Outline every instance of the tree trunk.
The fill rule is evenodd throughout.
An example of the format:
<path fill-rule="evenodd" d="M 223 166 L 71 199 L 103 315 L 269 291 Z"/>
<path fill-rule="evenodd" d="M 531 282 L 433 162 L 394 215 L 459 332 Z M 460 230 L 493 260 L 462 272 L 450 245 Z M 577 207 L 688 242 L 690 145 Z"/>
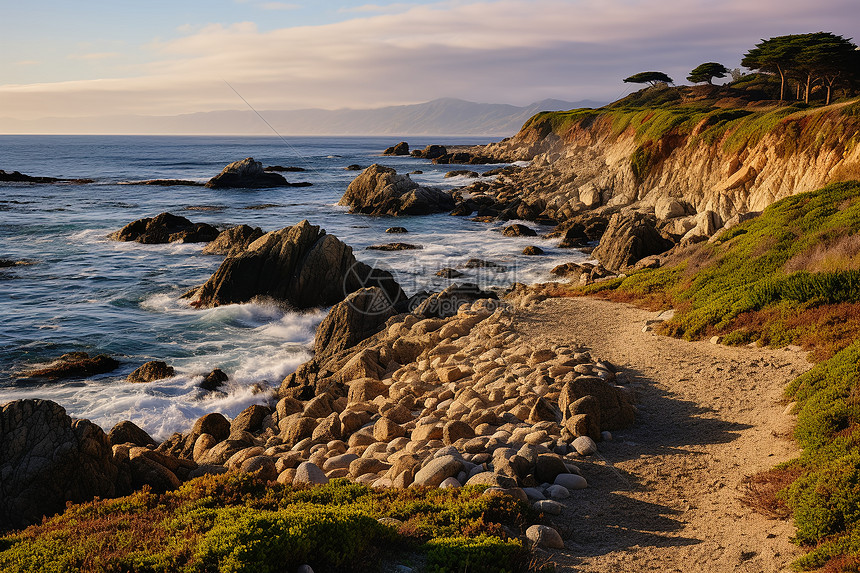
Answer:
<path fill-rule="evenodd" d="M 807 105 L 809 102 L 809 97 L 812 78 L 811 74 L 808 74 L 806 80 L 805 91 L 804 101 Z"/>
<path fill-rule="evenodd" d="M 780 95 L 780 101 L 781 103 L 784 99 L 785 77 L 785 76 L 784 72 L 780 66 L 776 66 L 779 72 L 781 80 Z"/>

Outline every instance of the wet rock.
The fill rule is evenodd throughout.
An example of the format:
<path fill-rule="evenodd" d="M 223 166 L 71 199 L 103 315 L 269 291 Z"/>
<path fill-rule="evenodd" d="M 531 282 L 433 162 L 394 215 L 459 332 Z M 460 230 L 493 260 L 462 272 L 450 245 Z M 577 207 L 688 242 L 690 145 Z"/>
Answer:
<path fill-rule="evenodd" d="M 261 163 L 249 157 L 242 160 L 228 164 L 221 172 L 206 183 L 206 187 L 214 189 L 235 188 L 261 188 L 282 187 L 290 185 L 284 177 L 276 173 L 265 172 Z"/>
<path fill-rule="evenodd" d="M 42 400 L 16 400 L 0 407 L 0 524 L 0 528 L 22 528 L 41 521 L 43 517 L 63 511 L 67 502 L 80 503 L 96 497 L 108 498 L 129 493 L 120 489 L 122 469 L 115 463 L 110 441 L 101 428 L 86 420 L 72 420 L 59 404 Z"/>
<path fill-rule="evenodd" d="M 17 171 L 9 172 L 0 169 L 0 182 L 12 182 L 35 183 L 70 183 L 81 184 L 92 183 L 95 181 L 91 179 L 66 179 L 50 177 L 32 176 L 21 173 Z"/>
<path fill-rule="evenodd" d="M 154 446 L 157 444 L 148 433 L 130 421 L 121 421 L 112 428 L 108 435 L 108 439 L 111 445 L 130 443 L 143 447 L 150 445 Z"/>
<path fill-rule="evenodd" d="M 71 352 L 63 355 L 45 367 L 25 372 L 24 376 L 33 377 L 56 379 L 91 376 L 110 372 L 119 367 L 119 362 L 111 357 L 101 354 L 91 358 L 86 352 Z"/>
<path fill-rule="evenodd" d="M 422 150 L 412 150 L 412 156 L 431 160 L 440 158 L 447 154 L 447 149 L 441 145 L 432 144 L 427 146 Z"/>
<path fill-rule="evenodd" d="M 247 225 L 240 225 L 223 231 L 210 243 L 203 248 L 202 254 L 209 254 L 226 255 L 231 253 L 245 250 L 249 245 L 261 237 L 263 233 L 260 227 L 253 228 Z"/>
<path fill-rule="evenodd" d="M 492 269 L 499 272 L 506 272 L 507 268 L 504 266 L 497 263 L 476 258 L 472 258 L 465 263 L 464 268 L 474 269 L 475 268 L 487 268 Z"/>
<path fill-rule="evenodd" d="M 256 297 L 264 297 L 286 302 L 299 309 L 334 305 L 359 288 L 374 286 L 381 287 L 392 301 L 405 300 L 405 295 L 389 272 L 374 269 L 356 260 L 350 247 L 305 220 L 298 224 L 265 235 L 253 243 L 244 251 L 236 255 L 228 256 L 211 278 L 196 292 L 194 305 L 200 307 L 212 307 L 226 304 L 248 302 Z"/>
<path fill-rule="evenodd" d="M 194 223 L 183 217 L 164 212 L 152 218 L 145 218 L 134 221 L 117 231 L 108 235 L 109 239 L 127 242 L 131 241 L 146 244 L 163 244 L 175 242 L 188 243 L 210 242 L 218 237 L 219 231 L 214 227 L 205 223 Z"/>
<path fill-rule="evenodd" d="M 537 236 L 537 233 L 532 229 L 524 225 L 520 224 L 513 224 L 504 228 L 502 231 L 503 236 L 510 237 L 526 237 Z"/>
<path fill-rule="evenodd" d="M 394 169 L 375 164 L 369 167 L 351 182 L 338 205 L 350 206 L 350 213 L 359 213 L 375 215 L 422 215 L 450 211 L 454 206 L 454 201 L 449 193 L 430 187 L 422 187 L 410 179 L 408 175 L 398 175 Z"/>
<path fill-rule="evenodd" d="M 306 170 L 305 168 L 292 166 L 286 167 L 278 165 L 273 166 L 268 166 L 263 168 L 264 171 L 279 172 L 305 172 Z"/>
<path fill-rule="evenodd" d="M 523 255 L 532 256 L 542 255 L 545 254 L 544 250 L 536 246 L 526 246 L 522 252 Z"/>
<path fill-rule="evenodd" d="M 395 145 L 387 148 L 383 151 L 383 155 L 394 156 L 406 156 L 410 154 L 409 148 L 409 144 L 405 141 L 401 141 Z"/>
<path fill-rule="evenodd" d="M 364 169 L 365 168 L 358 164 L 351 164 L 344 168 L 345 170 L 350 171 L 360 171 Z"/>
<path fill-rule="evenodd" d="M 443 268 L 436 273 L 436 277 L 437 276 L 444 278 L 452 279 L 461 277 L 465 274 L 453 268 Z"/>
<path fill-rule="evenodd" d="M 399 242 L 366 246 L 366 250 L 392 251 L 413 250 L 419 250 L 423 249 L 423 246 Z"/>
<path fill-rule="evenodd" d="M 404 227 L 400 227 L 394 226 L 396 227 L 390 227 L 386 229 L 385 233 L 394 234 L 401 234 L 408 233 L 408 230 Z"/>
<path fill-rule="evenodd" d="M 477 172 L 469 170 L 454 170 L 446 173 L 444 177 L 446 178 L 461 177 L 472 178 L 476 178 L 480 175 Z"/>
<path fill-rule="evenodd" d="M 215 368 L 208 374 L 204 378 L 199 387 L 208 391 L 214 391 L 221 387 L 221 386 L 230 379 L 222 370 Z"/>
<path fill-rule="evenodd" d="M 131 383 L 146 383 L 174 376 L 175 372 L 174 368 L 161 361 L 151 361 L 144 364 L 135 370 L 127 377 L 127 381 Z"/>

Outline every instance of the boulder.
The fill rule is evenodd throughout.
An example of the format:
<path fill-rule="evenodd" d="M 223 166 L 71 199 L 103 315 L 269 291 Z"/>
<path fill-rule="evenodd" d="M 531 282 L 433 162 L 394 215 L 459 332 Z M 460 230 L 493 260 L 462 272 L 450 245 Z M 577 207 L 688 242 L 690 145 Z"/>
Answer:
<path fill-rule="evenodd" d="M 252 243 L 263 235 L 263 233 L 260 227 L 253 228 L 247 225 L 239 225 L 223 231 L 219 233 L 215 239 L 203 248 L 202 254 L 225 255 L 244 250 Z"/>
<path fill-rule="evenodd" d="M 233 188 L 261 188 L 282 187 L 290 185 L 284 177 L 278 174 L 264 171 L 262 163 L 250 157 L 228 164 L 221 172 L 206 183 L 206 187 L 214 189 Z"/>
<path fill-rule="evenodd" d="M 293 480 L 293 484 L 316 485 L 328 483 L 329 479 L 322 470 L 315 464 L 311 462 L 302 462 L 296 469 L 296 474 Z"/>
<path fill-rule="evenodd" d="M 145 383 L 174 376 L 175 373 L 174 368 L 161 361 L 151 361 L 144 364 L 132 372 L 127 378 L 127 382 L 134 383 Z"/>
<path fill-rule="evenodd" d="M 119 366 L 119 362 L 111 357 L 103 354 L 91 357 L 86 352 L 71 352 L 63 355 L 45 367 L 25 372 L 24 376 L 56 379 L 91 376 L 109 372 L 114 370 Z"/>
<path fill-rule="evenodd" d="M 414 150 L 411 154 L 412 156 L 431 160 L 440 158 L 447 155 L 447 150 L 443 145 L 431 144 L 426 146 L 423 150 Z"/>
<path fill-rule="evenodd" d="M 208 307 L 247 302 L 257 297 L 265 297 L 288 303 L 298 309 L 334 305 L 359 288 L 376 286 L 382 289 L 391 301 L 405 300 L 405 295 L 390 273 L 374 269 L 356 260 L 349 246 L 305 220 L 293 226 L 269 233 L 252 243 L 245 251 L 227 257 L 216 272 L 195 294 L 194 306 Z"/>
<path fill-rule="evenodd" d="M 232 434 L 245 431 L 250 432 L 256 432 L 262 429 L 262 425 L 265 418 L 273 412 L 269 407 L 255 404 L 245 409 L 230 422 L 230 433 Z"/>
<path fill-rule="evenodd" d="M 243 461 L 240 467 L 241 472 L 257 477 L 265 481 L 273 481 L 277 479 L 278 473 L 276 470 L 275 463 L 269 456 L 259 455 L 247 459 Z"/>
<path fill-rule="evenodd" d="M 130 443 L 140 446 L 156 445 L 156 443 L 148 433 L 130 421 L 121 421 L 112 428 L 108 435 L 108 439 L 111 445 Z"/>
<path fill-rule="evenodd" d="M 606 230 L 609 223 L 609 214 L 601 212 L 589 211 L 565 221 L 556 227 L 548 236 L 553 237 L 561 237 L 560 248 L 577 248 L 586 246 L 588 243 L 599 240 Z"/>
<path fill-rule="evenodd" d="M 394 227 L 390 227 L 386 229 L 385 233 L 392 234 L 401 234 L 408 233 L 408 230 L 404 227 L 396 226 Z"/>
<path fill-rule="evenodd" d="M 530 237 L 538 235 L 534 230 L 524 225 L 520 224 L 513 224 L 504 228 L 502 231 L 503 236 L 510 237 Z"/>
<path fill-rule="evenodd" d="M 116 464 L 108 436 L 96 425 L 86 420 L 72 420 L 61 406 L 51 401 L 27 399 L 10 402 L 0 407 L 0 519 L 0 529 L 25 527 L 41 521 L 43 516 L 49 516 L 62 511 L 69 501 L 76 503 L 87 501 L 95 497 L 108 498 L 129 493 L 121 489 L 121 483 L 128 483 L 128 478 L 122 479 L 122 468 Z"/>
<path fill-rule="evenodd" d="M 596 442 L 591 438 L 587 436 L 580 436 L 573 441 L 571 445 L 580 455 L 589 456 L 595 454 L 598 450 Z"/>
<path fill-rule="evenodd" d="M 422 468 L 417 472 L 413 483 L 418 486 L 423 486 L 438 487 L 446 478 L 456 476 L 463 468 L 463 463 L 461 459 L 453 455 L 444 455 L 431 460 Z"/>
<path fill-rule="evenodd" d="M 444 268 L 440 270 L 436 273 L 436 276 L 449 279 L 460 278 L 465 274 L 453 268 L 447 267 L 449 268 Z"/>
<path fill-rule="evenodd" d="M 208 391 L 214 391 L 221 387 L 229 378 L 222 370 L 215 368 L 208 374 L 204 378 L 199 387 Z"/>
<path fill-rule="evenodd" d="M 528 246 L 523 249 L 522 253 L 523 255 L 532 256 L 542 255 L 545 253 L 544 250 L 536 246 Z"/>
<path fill-rule="evenodd" d="M 183 217 L 164 212 L 152 218 L 143 218 L 130 223 L 118 231 L 107 235 L 109 239 L 128 242 L 132 241 L 147 244 L 162 244 L 174 242 L 189 243 L 210 242 L 218 237 L 219 231 L 214 227 L 205 223 L 194 223 Z"/>
<path fill-rule="evenodd" d="M 314 354 L 318 361 L 337 352 L 348 349 L 382 329 L 387 320 L 397 313 L 385 291 L 377 287 L 358 289 L 332 308 L 317 329 L 314 345 Z"/>
<path fill-rule="evenodd" d="M 652 216 L 637 212 L 630 213 L 617 213 L 613 215 L 605 232 L 601 238 L 598 247 L 593 251 L 592 256 L 600 261 L 607 269 L 621 271 L 634 264 L 639 260 L 647 256 L 659 254 L 667 250 L 673 246 L 673 242 L 663 237 L 656 228 L 656 219 Z"/>
<path fill-rule="evenodd" d="M 401 141 L 395 145 L 387 148 L 383 151 L 383 155 L 396 156 L 405 156 L 410 154 L 409 145 L 406 141 Z"/>
<path fill-rule="evenodd" d="M 526 531 L 526 538 L 538 547 L 545 547 L 553 549 L 564 549 L 564 543 L 558 531 L 550 527 L 542 525 L 531 525 Z"/>
<path fill-rule="evenodd" d="M 231 428 L 231 423 L 223 414 L 215 412 L 204 415 L 196 421 L 192 429 L 191 434 L 195 439 L 203 434 L 210 434 L 217 442 L 221 442 L 229 437 Z"/>
<path fill-rule="evenodd" d="M 673 218 L 682 217 L 687 214 L 684 207 L 677 199 L 667 196 L 661 196 L 657 201 L 655 205 L 655 215 L 659 221 L 665 220 Z"/>
<path fill-rule="evenodd" d="M 466 303 L 471 304 L 480 299 L 489 299 L 498 300 L 498 295 L 492 292 L 481 290 L 476 284 L 468 283 L 459 284 L 454 283 L 442 291 L 431 295 L 415 308 L 413 313 L 427 318 L 448 318 L 456 315 L 461 305 Z"/>
<path fill-rule="evenodd" d="M 446 173 L 444 177 L 447 178 L 459 177 L 472 178 L 476 178 L 480 176 L 476 171 L 462 169 L 464 170 L 453 170 Z"/>
<path fill-rule="evenodd" d="M 450 211 L 454 206 L 454 201 L 450 194 L 435 188 L 420 186 L 406 175 L 398 175 L 394 169 L 375 164 L 369 167 L 351 182 L 338 204 L 350 207 L 350 212 L 377 215 L 423 215 Z"/>

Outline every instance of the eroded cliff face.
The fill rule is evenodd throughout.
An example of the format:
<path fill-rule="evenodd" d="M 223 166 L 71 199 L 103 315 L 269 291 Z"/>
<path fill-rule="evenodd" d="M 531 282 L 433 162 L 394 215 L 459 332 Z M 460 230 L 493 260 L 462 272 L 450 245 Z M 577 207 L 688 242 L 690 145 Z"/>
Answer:
<path fill-rule="evenodd" d="M 744 112 L 744 120 L 720 126 L 720 115 L 704 116 L 696 125 L 669 129 L 650 139 L 647 112 L 643 122 L 618 130 L 620 111 L 609 109 L 582 114 L 573 121 L 560 122 L 558 114 L 541 114 L 530 120 L 515 137 L 482 148 L 482 153 L 511 161 L 532 161 L 529 167 L 500 181 L 499 189 L 519 188 L 518 197 L 539 216 L 563 222 L 582 212 L 604 206 L 649 209 L 674 198 L 683 207 L 686 218 L 712 211 L 717 229 L 737 215 L 759 211 L 783 197 L 819 188 L 830 182 L 860 178 L 860 117 L 857 101 L 808 110 L 786 110 L 782 116 L 762 129 L 763 115 L 774 110 Z"/>

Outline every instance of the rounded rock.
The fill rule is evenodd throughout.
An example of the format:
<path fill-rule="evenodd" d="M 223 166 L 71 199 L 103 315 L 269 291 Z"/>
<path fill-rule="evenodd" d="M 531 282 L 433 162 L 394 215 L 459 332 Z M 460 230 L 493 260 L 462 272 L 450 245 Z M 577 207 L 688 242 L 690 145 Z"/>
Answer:
<path fill-rule="evenodd" d="M 564 549 L 564 543 L 559 533 L 554 529 L 550 527 L 542 525 L 533 525 L 528 528 L 526 532 L 526 536 L 535 546 L 557 549 Z"/>

